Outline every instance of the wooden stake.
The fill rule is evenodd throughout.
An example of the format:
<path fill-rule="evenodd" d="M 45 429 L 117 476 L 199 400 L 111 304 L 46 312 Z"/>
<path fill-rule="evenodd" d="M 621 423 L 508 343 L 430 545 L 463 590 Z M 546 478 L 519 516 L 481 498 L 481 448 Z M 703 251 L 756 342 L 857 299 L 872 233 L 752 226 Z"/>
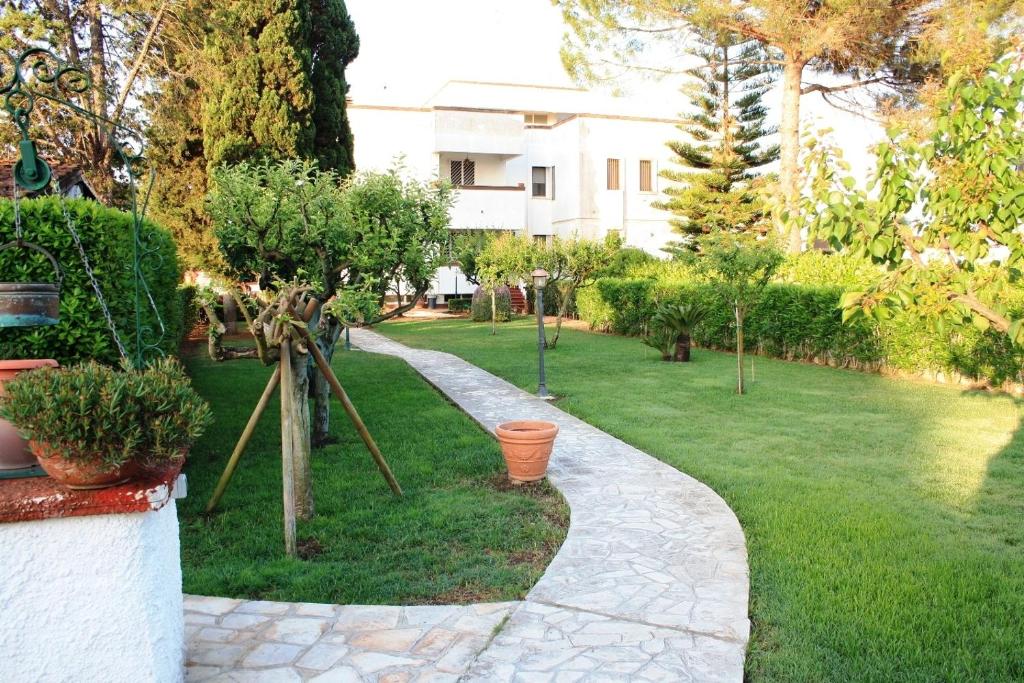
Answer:
<path fill-rule="evenodd" d="M 211 512 L 218 504 L 224 492 L 251 437 L 281 378 L 281 369 L 279 364 L 275 369 L 266 387 L 233 451 L 215 490 L 206 507 L 206 512 Z"/>
<path fill-rule="evenodd" d="M 281 414 L 283 506 L 285 548 L 287 555 L 293 557 L 297 556 L 296 531 L 296 516 L 295 512 L 292 429 L 293 408 L 292 403 L 292 388 L 293 380 L 290 353 L 290 339 L 286 336 L 281 343 L 280 354 L 281 386 Z"/>
<path fill-rule="evenodd" d="M 342 404 L 344 409 L 363 441 L 392 491 L 399 496 L 403 496 L 402 490 L 390 469 L 385 459 L 348 396 L 336 376 L 312 338 L 304 328 L 293 326 L 306 343 L 318 367 L 328 382 L 334 394 Z"/>

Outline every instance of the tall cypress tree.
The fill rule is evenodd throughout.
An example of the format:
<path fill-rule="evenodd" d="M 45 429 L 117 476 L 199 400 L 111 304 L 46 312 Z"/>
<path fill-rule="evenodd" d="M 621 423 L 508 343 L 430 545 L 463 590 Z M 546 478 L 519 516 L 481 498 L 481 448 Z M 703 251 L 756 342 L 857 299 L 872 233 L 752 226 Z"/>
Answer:
<path fill-rule="evenodd" d="M 696 53 L 706 64 L 688 72 L 696 81 L 686 89 L 696 111 L 684 115 L 679 127 L 694 142 L 674 141 L 666 143 L 675 154 L 675 161 L 686 170 L 663 169 L 659 175 L 680 185 L 664 189 L 668 199 L 655 205 L 675 214 L 670 223 L 684 238 L 666 247 L 667 252 L 695 249 L 697 236 L 720 231 L 751 231 L 767 229 L 770 220 L 759 196 L 758 186 L 764 179 L 754 170 L 779 159 L 779 145 L 762 146 L 763 139 L 777 131 L 764 125 L 768 111 L 761 101 L 773 82 L 764 48 L 756 42 L 728 33 L 705 33 L 700 36 Z"/>
<path fill-rule="evenodd" d="M 213 14 L 205 51 L 214 72 L 204 94 L 203 128 L 205 157 L 209 168 L 253 158 L 312 158 L 314 149 L 314 93 L 311 84 L 310 10 L 308 0 L 233 0 L 222 4 Z"/>
<path fill-rule="evenodd" d="M 346 66 L 358 56 L 359 40 L 343 0 L 312 0 L 312 15 L 310 44 L 313 65 L 311 77 L 314 97 L 313 121 L 314 131 L 314 152 L 322 169 L 335 171 L 344 177 L 354 169 L 352 135 L 345 106 L 348 87 L 345 77 Z"/>

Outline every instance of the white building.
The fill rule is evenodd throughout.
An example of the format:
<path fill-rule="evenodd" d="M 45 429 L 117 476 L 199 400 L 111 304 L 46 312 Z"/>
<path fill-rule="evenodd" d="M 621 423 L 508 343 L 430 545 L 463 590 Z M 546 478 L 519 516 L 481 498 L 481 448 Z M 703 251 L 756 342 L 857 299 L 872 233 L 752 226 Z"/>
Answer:
<path fill-rule="evenodd" d="M 355 159 L 358 169 L 386 170 L 401 156 L 408 171 L 418 177 L 450 179 L 459 189 L 451 217 L 453 230 L 489 229 L 517 231 L 538 239 L 566 237 L 602 238 L 613 230 L 621 235 L 625 243 L 661 256 L 660 248 L 674 237 L 665 212 L 650 205 L 664 196 L 659 170 L 671 163 L 672 155 L 665 142 L 681 138 L 675 113 L 664 110 L 667 105 L 605 96 L 577 88 L 451 80 L 423 104 L 408 106 L 356 99 L 347 106 L 355 141 Z M 435 292 L 445 295 L 470 293 L 473 287 L 452 268 L 440 269 Z"/>

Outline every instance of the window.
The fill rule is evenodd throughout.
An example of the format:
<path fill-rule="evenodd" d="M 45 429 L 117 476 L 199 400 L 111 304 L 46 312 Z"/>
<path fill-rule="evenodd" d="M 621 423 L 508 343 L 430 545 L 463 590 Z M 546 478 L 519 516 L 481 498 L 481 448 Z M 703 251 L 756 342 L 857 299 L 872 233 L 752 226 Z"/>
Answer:
<path fill-rule="evenodd" d="M 450 162 L 450 179 L 453 185 L 462 186 L 475 184 L 475 162 L 467 158 L 464 160 Z"/>
<path fill-rule="evenodd" d="M 609 158 L 607 161 L 607 190 L 620 190 L 620 160 Z"/>
<path fill-rule="evenodd" d="M 548 125 L 549 117 L 547 113 L 524 113 L 525 125 Z"/>
<path fill-rule="evenodd" d="M 532 197 L 547 197 L 547 167 L 532 167 Z"/>
<path fill-rule="evenodd" d="M 639 165 L 639 192 L 652 192 L 652 162 L 649 160 L 640 160 Z"/>

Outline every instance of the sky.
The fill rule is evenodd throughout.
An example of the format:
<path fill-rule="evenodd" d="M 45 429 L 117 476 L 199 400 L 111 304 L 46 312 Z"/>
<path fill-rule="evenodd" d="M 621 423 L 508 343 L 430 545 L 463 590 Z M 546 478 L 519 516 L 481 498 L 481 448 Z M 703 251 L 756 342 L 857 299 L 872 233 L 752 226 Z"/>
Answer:
<path fill-rule="evenodd" d="M 559 12 L 549 0 L 346 0 L 360 38 L 360 54 L 346 72 L 354 101 L 413 106 L 421 105 L 449 80 L 468 80 L 566 86 L 573 84 L 561 65 L 559 50 L 566 29 Z M 866 149 L 883 136 L 879 125 L 828 106 L 816 94 L 802 98 L 805 129 L 831 128 L 856 176 L 865 177 L 873 164 Z M 685 106 L 685 99 L 678 92 L 680 81 L 623 83 L 630 97 L 659 102 L 678 101 L 680 112 Z M 777 90 L 765 98 L 777 113 L 782 94 Z"/>

